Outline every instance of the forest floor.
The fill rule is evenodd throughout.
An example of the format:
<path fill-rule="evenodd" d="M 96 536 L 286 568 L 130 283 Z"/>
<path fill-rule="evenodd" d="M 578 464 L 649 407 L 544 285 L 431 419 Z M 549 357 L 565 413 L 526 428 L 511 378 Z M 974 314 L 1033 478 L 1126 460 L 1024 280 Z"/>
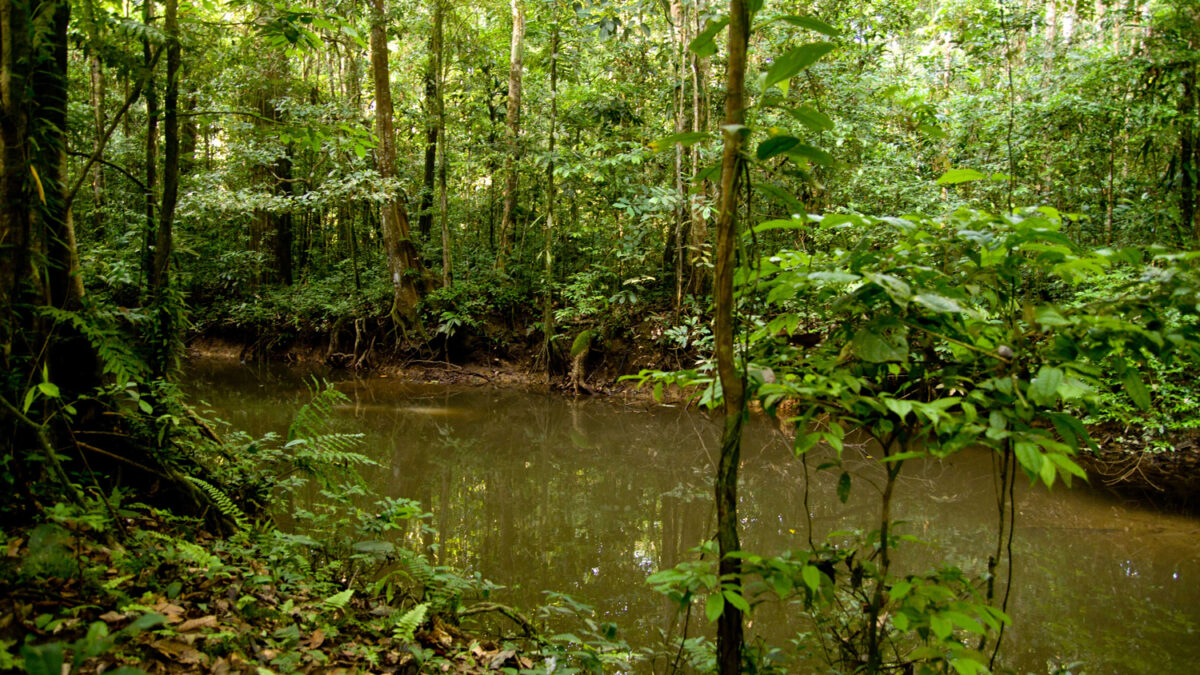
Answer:
<path fill-rule="evenodd" d="M 262 550 L 262 541 L 224 539 L 186 526 L 174 518 L 151 509 L 121 509 L 120 537 L 83 519 L 58 518 L 33 528 L 6 531 L 0 561 L 0 672 L 14 669 L 16 657 L 23 658 L 26 673 L 104 672 L 127 665 L 148 673 L 184 672 L 231 673 L 311 672 L 484 673 L 503 668 L 528 669 L 534 665 L 530 658 L 494 639 L 473 637 L 438 615 L 408 637 L 395 636 L 386 617 L 398 611 L 383 601 L 317 591 L 303 575 L 282 573 Z"/>

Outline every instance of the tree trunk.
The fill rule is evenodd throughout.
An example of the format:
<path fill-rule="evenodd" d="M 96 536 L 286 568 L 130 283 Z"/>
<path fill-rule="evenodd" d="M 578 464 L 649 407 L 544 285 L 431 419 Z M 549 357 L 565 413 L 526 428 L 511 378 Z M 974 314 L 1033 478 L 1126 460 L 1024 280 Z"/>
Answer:
<path fill-rule="evenodd" d="M 701 169 L 700 146 L 695 144 L 691 150 L 691 181 L 698 193 L 692 205 L 688 247 L 689 257 L 689 272 L 691 276 L 690 290 L 695 295 L 702 296 L 707 293 L 711 279 L 707 266 L 708 230 L 708 223 L 703 210 L 703 203 L 707 195 L 708 181 L 701 181 L 697 185 L 697 178 Z M 705 95 L 705 84 L 707 77 L 707 61 L 692 52 L 690 56 L 692 81 L 692 128 L 696 131 L 706 130 L 708 123 L 708 101 Z M 701 7 L 699 3 L 695 8 L 695 35 L 700 32 Z"/>
<path fill-rule="evenodd" d="M 724 427 L 715 487 L 719 556 L 719 576 L 738 575 L 741 569 L 739 560 L 729 556 L 740 549 L 737 514 L 738 469 L 742 429 L 746 415 L 744 374 L 738 370 L 733 349 L 735 304 L 733 286 L 738 236 L 737 211 L 742 167 L 741 156 L 744 116 L 744 85 L 750 17 L 744 0 L 730 0 L 726 87 L 724 149 L 722 162 L 720 204 L 717 226 L 714 339 L 718 373 L 723 392 Z M 742 647 L 744 641 L 742 612 L 726 600 L 717 628 L 717 664 L 720 675 L 735 675 L 740 673 Z"/>
<path fill-rule="evenodd" d="M 1186 63 L 1183 81 L 1183 90 L 1179 105 L 1180 143 L 1180 171 L 1181 175 L 1179 205 L 1181 217 L 1181 233 L 1185 239 L 1190 236 L 1193 242 L 1200 241 L 1200 228 L 1197 227 L 1196 218 L 1198 172 L 1197 161 L 1198 152 L 1196 134 L 1197 122 L 1196 67 L 1190 63 Z"/>
<path fill-rule="evenodd" d="M 510 69 L 508 86 L 506 139 L 508 145 L 505 160 L 505 182 L 497 261 L 497 265 L 503 269 L 515 232 L 515 215 L 518 181 L 518 163 L 521 155 L 519 143 L 522 84 L 522 64 L 525 23 L 522 0 L 511 0 L 512 26 L 510 53 Z"/>
<path fill-rule="evenodd" d="M 432 29 L 429 36 L 427 60 L 424 76 L 426 127 L 426 141 L 424 153 L 424 163 L 423 186 L 420 196 L 418 212 L 418 230 L 423 241 L 428 241 L 431 232 L 435 175 L 435 164 L 439 132 L 439 80 L 441 72 L 443 0 L 432 0 Z"/>
<path fill-rule="evenodd" d="M 148 289 L 153 288 L 154 268 L 154 255 L 150 245 L 157 240 L 155 216 L 157 173 L 158 96 L 153 70 L 155 66 L 153 59 L 149 37 L 143 39 L 143 66 L 148 72 L 143 95 L 146 101 L 147 121 L 145 148 L 144 214 L 145 222 L 143 257 L 143 271 Z M 143 0 L 143 21 L 148 27 L 154 20 L 154 0 Z"/>
<path fill-rule="evenodd" d="M 449 288 L 453 281 L 450 234 L 448 224 L 447 181 L 447 164 L 448 140 L 446 135 L 445 86 L 446 67 L 444 60 L 443 18 L 444 14 L 444 0 L 435 0 L 435 16 L 432 41 L 436 42 L 434 53 L 436 57 L 436 109 L 437 113 L 436 138 L 440 139 L 440 154 L 438 172 L 439 206 L 439 216 L 442 245 L 442 285 Z"/>
<path fill-rule="evenodd" d="M 547 212 L 543 230 L 544 237 L 543 258 L 543 353 L 548 375 L 551 367 L 551 341 L 555 328 L 552 308 L 553 300 L 552 286 L 553 282 L 553 233 L 555 225 L 556 186 L 554 173 L 557 113 L 557 66 L 560 41 L 560 26 L 556 19 L 553 24 L 550 55 L 550 112 L 548 146 L 549 160 L 547 166 Z"/>
<path fill-rule="evenodd" d="M 88 57 L 90 84 L 89 90 L 93 119 L 93 153 L 99 155 L 102 146 L 105 127 L 104 105 L 105 101 L 105 83 L 102 64 L 99 53 L 100 37 L 99 25 L 95 15 L 95 8 L 90 0 L 79 3 L 85 12 L 86 30 L 90 44 L 88 50 Z M 104 193 L 102 165 L 96 162 L 92 172 L 92 228 L 97 231 L 103 226 L 103 216 L 101 209 L 103 203 Z"/>
<path fill-rule="evenodd" d="M 404 340 L 408 340 L 410 331 L 422 332 L 415 309 L 420 298 L 415 280 L 423 277 L 423 270 L 412 242 L 408 215 L 401 195 L 397 194 L 381 204 L 382 238 L 393 289 L 393 300 L 389 315 Z M 371 61 L 376 103 L 376 131 L 379 141 L 376 156 L 379 174 L 385 181 L 396 177 L 396 158 L 385 18 L 384 0 L 372 0 L 373 11 L 370 34 Z"/>
<path fill-rule="evenodd" d="M 79 309 L 83 296 L 73 225 L 67 202 L 67 31 L 70 4 L 65 0 L 0 3 L 0 181 L 0 310 L 0 365 L 5 373 L 19 368 L 18 386 L 24 386 L 43 364 L 48 365 L 51 379 L 62 390 L 65 401 L 90 391 L 98 382 L 95 357 L 86 340 L 67 324 L 41 319 L 29 306 L 46 305 L 69 310 Z M 21 393 L 4 388 L 5 398 Z"/>
<path fill-rule="evenodd" d="M 152 296 L 161 302 L 161 294 L 169 284 L 169 271 L 173 231 L 173 221 L 177 202 L 179 171 L 179 157 L 178 82 L 181 58 L 177 13 L 177 0 L 165 0 L 164 18 L 167 41 L 167 59 L 166 86 L 164 98 L 164 163 L 162 204 L 157 232 L 151 279 Z"/>

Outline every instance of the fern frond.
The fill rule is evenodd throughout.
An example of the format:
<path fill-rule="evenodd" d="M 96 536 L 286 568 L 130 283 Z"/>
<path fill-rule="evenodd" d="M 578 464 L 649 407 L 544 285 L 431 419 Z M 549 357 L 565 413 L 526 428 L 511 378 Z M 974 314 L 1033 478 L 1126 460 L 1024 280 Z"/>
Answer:
<path fill-rule="evenodd" d="M 353 589 L 346 589 L 334 595 L 324 599 L 323 604 L 326 609 L 332 611 L 344 611 L 347 607 L 354 593 Z"/>
<path fill-rule="evenodd" d="M 342 433 L 332 430 L 332 416 L 335 406 L 348 403 L 349 399 L 327 382 L 310 388 L 312 399 L 297 412 L 289 428 L 285 449 L 293 451 L 292 462 L 300 469 L 327 482 L 331 474 L 338 472 L 355 475 L 354 468 L 360 466 L 378 466 L 375 461 L 356 451 L 362 444 L 363 434 Z"/>
<path fill-rule="evenodd" d="M 202 490 L 221 513 L 231 520 L 239 530 L 249 530 L 249 521 L 244 513 L 223 491 L 209 483 L 193 476 L 187 476 L 188 480 Z"/>
<path fill-rule="evenodd" d="M 96 352 L 103 372 L 113 377 L 117 384 L 122 385 L 129 382 L 141 382 L 147 379 L 149 374 L 149 366 L 133 349 L 130 342 L 118 329 L 112 317 L 98 311 L 82 312 L 67 310 L 51 306 L 39 306 L 39 313 L 57 323 L 68 324 L 85 337 Z"/>
<path fill-rule="evenodd" d="M 421 603 L 406 612 L 398 618 L 394 626 L 393 634 L 397 640 L 404 642 L 410 642 L 414 640 L 416 630 L 425 620 L 427 612 L 429 607 L 429 603 Z"/>

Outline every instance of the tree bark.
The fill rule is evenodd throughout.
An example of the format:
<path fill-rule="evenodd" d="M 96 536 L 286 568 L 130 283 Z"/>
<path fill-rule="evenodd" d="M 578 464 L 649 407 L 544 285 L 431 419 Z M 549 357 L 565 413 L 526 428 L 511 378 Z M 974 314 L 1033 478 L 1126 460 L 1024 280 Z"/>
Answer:
<path fill-rule="evenodd" d="M 11 367 L 25 371 L 15 380 L 23 386 L 44 363 L 66 400 L 90 391 L 98 382 L 95 355 L 84 338 L 69 325 L 43 319 L 28 307 L 41 304 L 74 311 L 80 307 L 83 295 L 73 224 L 67 200 L 67 30 L 70 6 L 66 0 L 34 0 L 0 3 L 0 240 L 0 363 L 6 373 Z M 20 393 L 5 389 L 3 395 Z"/>
<path fill-rule="evenodd" d="M 442 284 L 446 287 L 450 287 L 453 281 L 450 233 L 448 225 L 447 170 L 448 139 L 446 135 L 445 85 L 446 66 L 444 56 L 444 38 L 443 33 L 445 0 L 434 0 L 435 4 L 433 36 L 431 40 L 435 42 L 436 70 L 436 109 L 437 113 L 436 138 L 440 139 L 438 177 L 439 203 L 439 217 L 442 245 Z"/>
<path fill-rule="evenodd" d="M 743 141 L 744 105 L 744 83 L 749 32 L 749 13 L 744 0 L 730 0 L 724 134 L 724 148 L 722 161 L 720 207 L 717 225 L 716 275 L 714 287 L 716 311 L 714 330 L 717 369 L 723 393 L 724 426 L 715 487 L 719 556 L 719 574 L 722 579 L 740 573 L 740 562 L 729 555 L 740 549 L 737 514 L 738 469 L 742 429 L 746 415 L 744 374 L 738 370 L 733 346 L 735 301 L 733 287 L 738 237 L 737 209 L 742 170 L 741 151 Z M 717 664 L 720 675 L 735 675 L 740 672 L 742 647 L 744 641 L 742 612 L 726 600 L 717 628 Z"/>
<path fill-rule="evenodd" d="M 557 109 L 557 66 L 560 41 L 560 27 L 556 17 L 553 24 L 550 55 L 550 113 L 548 145 L 549 160 L 547 166 L 547 213 L 543 229 L 544 240 L 543 255 L 543 353 L 548 375 L 551 367 L 551 341 L 555 328 L 552 308 L 553 300 L 552 286 L 553 282 L 553 235 L 555 224 L 556 188 L 554 172 L 555 164 Z"/>
<path fill-rule="evenodd" d="M 408 340 L 411 331 L 422 332 L 416 311 L 420 296 L 415 279 L 423 277 L 423 270 L 412 242 L 408 215 L 401 194 L 397 194 L 381 204 L 382 237 L 393 289 L 393 300 L 389 314 L 403 340 Z M 372 75 L 375 87 L 376 111 L 375 119 L 379 146 L 376 152 L 378 171 L 385 181 L 396 178 L 396 156 L 385 15 L 384 0 L 372 0 L 372 18 L 370 36 Z"/>
<path fill-rule="evenodd" d="M 505 161 L 505 182 L 497 261 L 497 265 L 503 269 L 515 232 L 515 214 L 518 183 L 518 164 L 521 154 L 519 141 L 522 86 L 522 67 L 525 21 L 522 0 L 511 0 L 512 24 L 510 51 L 510 69 L 508 85 L 506 141 L 508 146 Z"/>
<path fill-rule="evenodd" d="M 430 235 L 433 216 L 433 198 L 435 190 L 435 165 L 439 133 L 439 81 L 441 69 L 443 8 L 443 0 L 432 0 L 432 29 L 429 37 L 426 70 L 424 74 L 426 124 L 426 141 L 424 153 L 424 166 L 423 183 L 418 210 L 418 230 L 423 240 L 427 241 Z"/>
<path fill-rule="evenodd" d="M 148 72 L 143 94 L 146 102 L 147 120 L 145 147 L 144 213 L 145 223 L 143 258 L 143 271 L 148 289 L 153 288 L 154 266 L 154 256 L 151 246 L 157 239 L 155 216 L 156 192 L 158 176 L 157 171 L 158 97 L 154 75 L 155 64 L 149 38 L 143 38 L 143 66 Z M 148 26 L 152 24 L 154 17 L 154 0 L 143 0 L 143 23 Z"/>
<path fill-rule="evenodd" d="M 688 248 L 689 272 L 691 276 L 690 292 L 698 296 L 704 296 L 709 288 L 711 277 L 706 266 L 708 249 L 708 223 L 703 211 L 703 203 L 707 196 L 708 181 L 697 181 L 701 166 L 699 145 L 693 145 L 691 151 L 691 181 L 698 193 L 692 204 Z M 708 124 L 708 100 L 705 94 L 705 85 L 707 78 L 707 60 L 692 53 L 690 58 L 692 81 L 692 128 L 696 131 L 705 130 Z M 703 28 L 699 25 L 703 0 L 694 8 L 695 26 L 695 35 Z"/>
<path fill-rule="evenodd" d="M 174 217 L 177 203 L 179 172 L 179 154 L 178 85 L 181 56 L 178 27 L 177 10 L 178 0 L 164 0 L 164 24 L 167 40 L 167 65 L 164 101 L 164 161 L 162 206 L 157 230 L 151 279 L 152 296 L 158 301 L 162 301 L 162 294 L 169 284 L 169 270 L 172 245 Z"/>

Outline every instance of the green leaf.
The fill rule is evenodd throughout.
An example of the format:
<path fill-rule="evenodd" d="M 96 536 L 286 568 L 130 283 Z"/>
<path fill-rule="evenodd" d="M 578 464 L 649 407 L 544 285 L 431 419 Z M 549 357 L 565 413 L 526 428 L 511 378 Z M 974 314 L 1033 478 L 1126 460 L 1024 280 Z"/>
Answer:
<path fill-rule="evenodd" d="M 709 595 L 706 604 L 705 613 L 709 622 L 714 622 L 724 613 L 724 596 L 720 593 L 714 593 Z"/>
<path fill-rule="evenodd" d="M 769 138 L 761 142 L 758 146 L 756 153 L 757 158 L 762 161 L 787 151 L 799 144 L 799 140 L 793 137 L 784 135 L 777 135 Z"/>
<path fill-rule="evenodd" d="M 1140 376 L 1136 370 L 1130 368 L 1125 370 L 1122 376 L 1122 382 L 1126 391 L 1134 403 L 1142 410 L 1149 410 L 1151 403 L 1150 394 Z"/>
<path fill-rule="evenodd" d="M 954 669 L 958 675 L 975 675 L 981 672 L 986 672 L 985 666 L 981 663 L 973 659 L 966 657 L 961 657 L 951 660 L 950 664 Z"/>
<path fill-rule="evenodd" d="M 837 494 L 840 500 L 843 504 L 847 502 L 850 495 L 851 485 L 851 478 L 849 472 L 843 472 L 839 477 L 837 488 Z"/>
<path fill-rule="evenodd" d="M 37 646 L 23 645 L 20 651 L 25 663 L 25 672 L 29 675 L 62 675 L 64 642 L 53 642 Z"/>
<path fill-rule="evenodd" d="M 54 384 L 50 382 L 43 382 L 36 385 L 39 391 L 48 398 L 58 398 L 60 394 L 59 388 Z"/>
<path fill-rule="evenodd" d="M 884 463 L 906 461 L 904 460 L 924 458 L 926 453 L 919 451 L 908 451 L 889 456 L 879 460 Z"/>
<path fill-rule="evenodd" d="M 26 391 L 21 412 L 26 413 L 29 411 L 37 392 L 37 388 L 31 388 Z"/>
<path fill-rule="evenodd" d="M 871 363 L 902 362 L 908 357 L 908 345 L 903 332 L 897 330 L 889 334 L 882 333 L 877 326 L 868 326 L 860 329 L 855 333 L 852 342 L 854 352 L 859 358 Z"/>
<path fill-rule="evenodd" d="M 936 182 L 938 185 L 950 185 L 979 180 L 985 178 L 984 174 L 978 171 L 969 169 L 952 169 L 941 176 Z"/>
<path fill-rule="evenodd" d="M 806 586 L 807 586 L 814 592 L 818 590 L 820 585 L 820 572 L 817 567 L 810 565 L 805 565 L 802 569 L 802 578 Z"/>
<path fill-rule="evenodd" d="M 803 105 L 797 108 L 788 109 L 787 111 L 791 116 L 814 132 L 833 130 L 834 126 L 833 121 L 825 114 L 815 109 L 808 105 Z"/>
<path fill-rule="evenodd" d="M 795 26 L 805 28 L 832 37 L 836 37 L 840 35 L 840 31 L 834 27 L 826 23 L 811 17 L 800 15 L 787 15 L 776 18 L 776 20 L 785 22 Z"/>
<path fill-rule="evenodd" d="M 947 137 L 947 133 L 937 126 L 928 124 L 918 124 L 917 129 L 931 138 L 939 139 L 943 139 Z"/>
<path fill-rule="evenodd" d="M 348 604 L 354 593 L 353 589 L 347 589 L 325 599 L 324 602 L 327 608 L 339 610 L 344 609 Z"/>
<path fill-rule="evenodd" d="M 929 620 L 931 629 L 938 638 L 942 640 L 949 638 L 952 633 L 952 626 L 949 621 L 938 615 L 932 615 Z"/>
<path fill-rule="evenodd" d="M 964 313 L 966 310 L 954 299 L 934 293 L 921 293 L 913 297 L 914 301 L 922 305 L 935 312 L 946 313 Z"/>
<path fill-rule="evenodd" d="M 794 161 L 798 161 L 802 159 L 808 160 L 820 166 L 827 167 L 832 167 L 836 161 L 833 156 L 825 150 L 803 143 L 798 143 L 796 146 L 790 149 L 787 154 Z"/>
<path fill-rule="evenodd" d="M 715 37 L 729 22 L 729 17 L 723 17 L 716 21 L 709 21 L 705 29 L 692 40 L 689 44 L 689 50 L 702 58 L 711 56 L 716 53 L 717 49 L 715 42 Z"/>
<path fill-rule="evenodd" d="M 1034 402 L 1040 405 L 1049 406 L 1054 404 L 1058 399 L 1057 391 L 1064 379 L 1063 371 L 1057 368 L 1048 366 L 1042 366 L 1029 386 L 1028 394 Z"/>
<path fill-rule="evenodd" d="M 887 409 L 894 413 L 903 421 L 913 408 L 913 403 L 907 400 L 892 398 L 882 398 L 884 404 Z"/>
<path fill-rule="evenodd" d="M 677 144 L 687 147 L 703 141 L 708 140 L 713 138 L 712 134 L 705 132 L 684 132 L 663 137 L 650 142 L 649 147 L 656 152 L 669 149 L 673 147 Z"/>
<path fill-rule="evenodd" d="M 812 65 L 823 56 L 834 49 L 835 45 L 829 42 L 813 42 L 792 49 L 776 60 L 768 72 L 763 86 L 765 90 L 779 82 L 790 79 L 802 70 Z"/>
<path fill-rule="evenodd" d="M 744 613 L 751 611 L 750 610 L 750 606 L 743 596 L 737 592 L 732 590 L 725 590 L 721 593 L 727 602 Z"/>

